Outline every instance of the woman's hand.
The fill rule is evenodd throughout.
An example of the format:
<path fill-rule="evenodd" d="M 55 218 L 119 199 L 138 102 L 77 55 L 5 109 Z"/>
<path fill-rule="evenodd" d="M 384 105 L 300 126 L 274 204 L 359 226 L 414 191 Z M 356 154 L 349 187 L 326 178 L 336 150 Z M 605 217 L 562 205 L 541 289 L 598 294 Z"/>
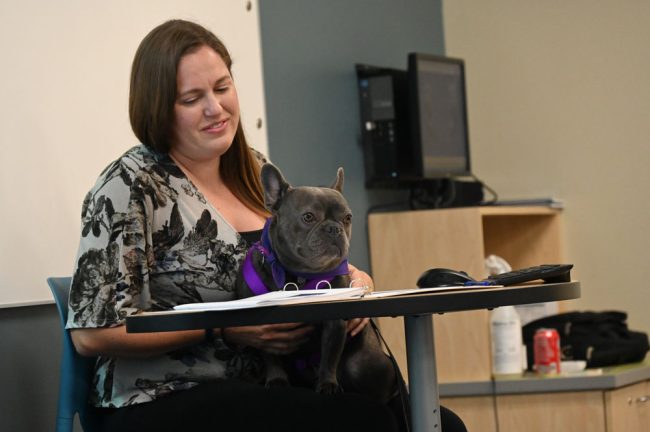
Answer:
<path fill-rule="evenodd" d="M 349 274 L 352 281 L 356 281 L 352 286 L 367 286 L 371 293 L 374 289 L 374 283 L 371 277 L 365 272 L 348 263 Z M 353 337 L 360 333 L 369 322 L 369 318 L 355 318 L 347 321 L 347 332 Z"/>
<path fill-rule="evenodd" d="M 281 324 L 269 324 L 256 326 L 230 327 L 222 329 L 222 339 L 229 344 L 245 346 L 249 346 L 272 354 L 281 355 L 289 354 L 295 351 L 303 344 L 309 340 L 309 334 L 314 330 L 313 326 L 302 323 L 285 323 Z"/>
<path fill-rule="evenodd" d="M 347 332 L 353 337 L 360 333 L 363 329 L 369 322 L 369 318 L 356 318 L 347 320 Z"/>
<path fill-rule="evenodd" d="M 367 286 L 371 292 L 374 290 L 374 283 L 371 277 L 365 272 L 357 268 L 351 264 L 348 264 L 349 274 L 353 286 Z"/>

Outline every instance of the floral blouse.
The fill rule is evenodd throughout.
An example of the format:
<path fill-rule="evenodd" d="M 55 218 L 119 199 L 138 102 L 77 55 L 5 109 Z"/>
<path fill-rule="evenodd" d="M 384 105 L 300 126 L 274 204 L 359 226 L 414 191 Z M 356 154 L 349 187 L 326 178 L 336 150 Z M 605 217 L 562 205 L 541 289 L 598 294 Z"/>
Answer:
<path fill-rule="evenodd" d="M 112 327 L 124 324 L 125 317 L 144 311 L 160 311 L 172 309 L 177 304 L 230 300 L 234 298 L 234 281 L 248 244 L 203 196 L 168 156 L 139 145 L 129 150 L 105 169 L 83 201 L 81 239 L 69 299 L 69 314 L 67 329 Z M 253 351 L 233 352 L 218 337 L 213 340 L 146 359 L 98 357 L 89 403 L 99 407 L 120 407 L 150 401 L 168 393 L 192 387 L 202 381 L 233 377 L 257 381 L 261 379 L 261 361 Z M 261 163 L 265 160 L 255 152 Z"/>

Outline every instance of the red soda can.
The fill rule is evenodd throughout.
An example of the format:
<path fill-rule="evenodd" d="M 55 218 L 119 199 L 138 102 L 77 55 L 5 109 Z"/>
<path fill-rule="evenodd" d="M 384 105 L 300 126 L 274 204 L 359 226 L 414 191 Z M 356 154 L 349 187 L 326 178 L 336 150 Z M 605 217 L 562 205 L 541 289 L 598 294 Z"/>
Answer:
<path fill-rule="evenodd" d="M 534 338 L 534 367 L 538 374 L 555 374 L 560 373 L 560 365 L 561 361 L 560 352 L 560 340 L 558 332 L 554 329 L 541 328 L 536 331 Z"/>

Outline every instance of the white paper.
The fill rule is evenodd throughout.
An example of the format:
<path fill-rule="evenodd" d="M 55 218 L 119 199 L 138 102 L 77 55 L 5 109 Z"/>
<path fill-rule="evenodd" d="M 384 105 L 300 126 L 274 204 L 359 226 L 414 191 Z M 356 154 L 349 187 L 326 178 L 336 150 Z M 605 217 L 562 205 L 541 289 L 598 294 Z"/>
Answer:
<path fill-rule="evenodd" d="M 353 288 L 342 288 L 311 290 L 274 291 L 249 298 L 220 302 L 212 302 L 177 305 L 173 309 L 186 311 L 193 310 L 231 310 L 260 307 L 293 304 L 330 301 L 362 297 L 366 291 L 366 287 L 357 287 Z"/>
<path fill-rule="evenodd" d="M 364 296 L 364 298 L 380 298 L 397 296 L 414 295 L 436 292 L 453 291 L 459 291 L 461 290 L 466 291 L 478 289 L 504 287 L 501 285 L 491 285 L 487 286 L 483 285 L 471 285 L 469 286 L 462 285 L 458 286 L 437 287 L 425 288 L 405 289 L 399 290 L 377 291 Z"/>

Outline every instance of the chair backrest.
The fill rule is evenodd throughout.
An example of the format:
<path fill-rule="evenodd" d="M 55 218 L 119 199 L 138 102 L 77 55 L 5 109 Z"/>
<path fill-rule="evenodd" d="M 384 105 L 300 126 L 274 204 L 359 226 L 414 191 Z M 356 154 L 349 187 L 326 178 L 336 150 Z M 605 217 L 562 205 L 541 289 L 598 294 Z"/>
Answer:
<path fill-rule="evenodd" d="M 59 397 L 58 402 L 56 432 L 72 432 L 75 414 L 79 414 L 80 422 L 83 428 L 87 430 L 88 421 L 86 413 L 87 399 L 92 378 L 92 374 L 96 358 L 82 357 L 77 353 L 70 336 L 69 331 L 65 329 L 68 315 L 68 299 L 71 281 L 71 277 L 49 277 L 47 281 L 54 297 L 61 320 L 63 337 L 63 345 L 60 372 Z"/>

